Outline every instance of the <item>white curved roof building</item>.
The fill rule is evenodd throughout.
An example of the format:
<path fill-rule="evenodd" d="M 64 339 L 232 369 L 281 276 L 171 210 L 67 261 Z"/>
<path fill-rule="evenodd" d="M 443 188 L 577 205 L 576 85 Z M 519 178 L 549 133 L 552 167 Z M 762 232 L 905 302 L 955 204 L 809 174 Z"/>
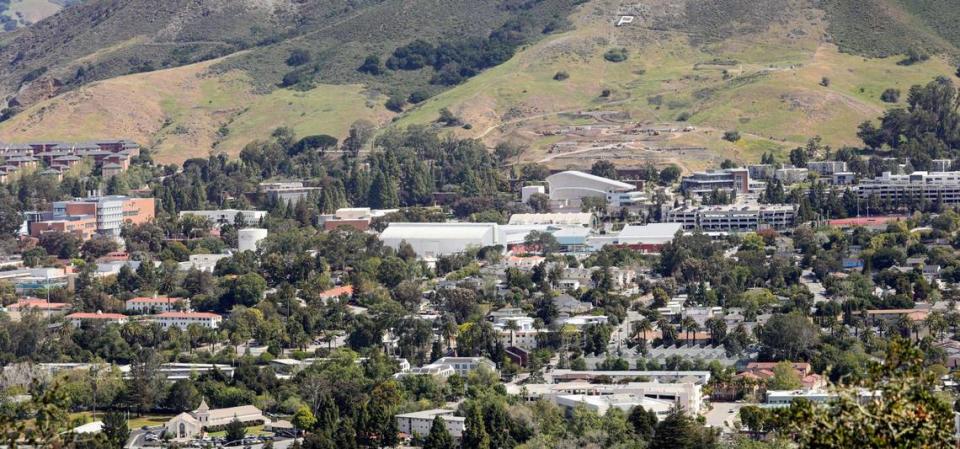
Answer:
<path fill-rule="evenodd" d="M 616 193 L 629 192 L 635 190 L 634 185 L 578 171 L 564 171 L 545 178 L 549 185 L 549 196 L 552 201 L 578 201 L 586 197 L 598 197 L 610 199 Z"/>
<path fill-rule="evenodd" d="M 501 235 L 498 224 L 494 223 L 398 223 L 391 223 L 380 235 L 380 239 L 385 245 L 397 249 L 401 242 L 405 241 L 411 245 L 418 256 L 424 259 L 433 260 L 440 256 L 458 253 L 462 252 L 471 247 L 482 247 L 502 244 Z"/>

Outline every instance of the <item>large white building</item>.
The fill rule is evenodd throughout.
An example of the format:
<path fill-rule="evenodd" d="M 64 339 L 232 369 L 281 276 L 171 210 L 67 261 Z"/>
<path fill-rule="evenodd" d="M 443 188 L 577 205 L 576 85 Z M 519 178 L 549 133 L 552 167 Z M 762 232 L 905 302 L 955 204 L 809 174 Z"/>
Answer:
<path fill-rule="evenodd" d="M 705 232 L 750 232 L 768 228 L 779 229 L 785 229 L 793 226 L 796 219 L 796 207 L 792 205 L 727 205 L 723 206 L 683 207 L 665 211 L 663 222 L 679 223 L 687 230 L 699 229 Z"/>
<path fill-rule="evenodd" d="M 684 228 L 681 223 L 653 223 L 644 225 L 627 225 L 620 232 L 588 237 L 588 244 L 597 251 L 606 245 L 619 245 L 628 246 L 642 252 L 658 252 L 663 245 L 673 240 L 678 232 Z"/>
<path fill-rule="evenodd" d="M 465 429 L 465 417 L 454 417 L 454 411 L 446 409 L 434 409 L 422 411 L 395 415 L 398 430 L 409 435 L 418 435 L 425 438 L 429 433 L 435 417 L 439 416 L 443 421 L 450 436 L 457 439 L 461 438 Z"/>
<path fill-rule="evenodd" d="M 151 320 L 159 323 L 163 329 L 167 329 L 173 326 L 179 327 L 181 329 L 187 329 L 189 325 L 193 324 L 212 329 L 217 329 L 222 321 L 222 317 L 218 314 L 205 312 L 182 312 L 170 311 L 151 316 Z"/>
<path fill-rule="evenodd" d="M 448 377 L 453 374 L 465 377 L 472 371 L 480 369 L 487 369 L 496 373 L 496 365 L 489 359 L 485 357 L 443 357 L 430 364 L 420 367 L 412 368 L 407 372 L 398 373 L 394 376 L 399 377 L 407 375 L 431 375 L 443 377 Z"/>
<path fill-rule="evenodd" d="M 440 256 L 460 253 L 470 248 L 478 248 L 503 244 L 498 224 L 494 223 L 390 223 L 386 229 L 381 233 L 380 238 L 385 245 L 397 249 L 403 241 L 410 244 L 419 257 L 428 260 L 434 260 Z"/>
<path fill-rule="evenodd" d="M 634 185 L 578 171 L 566 171 L 554 174 L 546 178 L 549 188 L 550 200 L 566 206 L 578 206 L 585 197 L 604 198 L 609 206 L 614 207 L 628 206 L 644 201 L 647 197 L 641 192 L 637 192 Z"/>
<path fill-rule="evenodd" d="M 899 202 L 909 202 L 922 200 L 935 201 L 941 201 L 948 204 L 960 203 L 960 172 L 917 172 L 907 175 L 896 175 L 886 171 L 879 177 L 872 179 L 862 180 L 856 188 L 859 198 L 866 200 L 874 195 L 881 200 Z"/>

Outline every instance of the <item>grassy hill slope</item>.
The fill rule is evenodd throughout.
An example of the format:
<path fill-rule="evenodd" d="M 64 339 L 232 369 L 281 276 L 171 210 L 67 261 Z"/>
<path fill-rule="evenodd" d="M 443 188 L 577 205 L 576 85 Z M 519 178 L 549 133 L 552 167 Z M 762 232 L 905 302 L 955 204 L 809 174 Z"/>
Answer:
<path fill-rule="evenodd" d="M 35 105 L 0 126 L 0 141 L 18 141 L 41 139 L 84 140 L 113 136 L 124 136 L 153 147 L 158 162 L 179 162 L 190 157 L 204 157 L 211 151 L 223 151 L 234 156 L 247 142 L 267 136 L 271 130 L 280 125 L 290 126 L 302 135 L 324 133 L 343 138 L 352 120 L 363 118 L 381 124 L 389 117 L 382 106 L 382 98 L 368 99 L 361 86 L 320 86 L 307 92 L 277 91 L 271 94 L 255 94 L 250 79 L 239 70 L 213 77 L 208 74 L 210 66 L 220 61 L 212 60 L 183 67 L 127 76 L 96 82 Z"/>
<path fill-rule="evenodd" d="M 616 2 L 594 2 L 574 19 L 578 29 L 530 47 L 508 62 L 424 103 L 397 120 L 396 126 L 435 121 L 441 107 L 450 109 L 472 125 L 472 130 L 455 130 L 460 135 L 482 137 L 492 144 L 503 139 L 521 142 L 531 146 L 524 159 L 561 166 L 569 162 L 550 159 L 546 150 L 558 138 L 540 136 L 533 130 L 547 126 L 581 123 L 567 117 L 571 112 L 616 110 L 628 112 L 632 122 L 673 123 L 683 113 L 702 131 L 680 136 L 668 146 L 707 146 L 715 158 L 678 158 L 674 161 L 689 168 L 700 168 L 726 157 L 755 162 L 764 151 L 783 152 L 818 134 L 834 147 L 858 143 L 855 133 L 858 122 L 877 117 L 885 108 L 897 106 L 880 101 L 880 92 L 891 87 L 905 92 L 912 84 L 924 84 L 937 76 L 953 74 L 952 65 L 941 56 L 915 65 L 899 65 L 902 56 L 867 58 L 841 52 L 825 38 L 829 24 L 823 11 L 797 2 L 783 2 L 771 17 L 754 16 L 768 25 L 762 27 L 748 21 L 738 33 L 710 27 L 710 22 L 692 26 L 684 13 L 646 20 L 637 26 L 611 27 L 608 13 Z M 602 54 L 611 47 L 627 47 L 630 57 L 623 63 L 605 61 Z M 738 130 L 745 138 L 731 144 L 720 138 L 724 130 Z M 553 80 L 558 71 L 570 74 L 566 81 Z M 605 88 L 613 92 L 607 99 L 600 96 Z M 825 77 L 829 79 L 829 86 L 820 85 Z M 627 164 L 641 161 L 626 159 Z"/>

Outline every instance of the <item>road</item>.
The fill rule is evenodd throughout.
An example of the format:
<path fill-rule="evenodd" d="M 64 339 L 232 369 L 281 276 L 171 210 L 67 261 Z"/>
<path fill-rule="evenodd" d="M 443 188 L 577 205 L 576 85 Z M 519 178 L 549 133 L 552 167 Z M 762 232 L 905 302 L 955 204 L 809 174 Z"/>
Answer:
<path fill-rule="evenodd" d="M 814 304 L 829 301 L 826 295 L 824 286 L 818 281 L 812 271 L 808 269 L 803 271 L 800 281 L 814 296 Z"/>
<path fill-rule="evenodd" d="M 632 310 L 628 310 L 624 321 L 617 327 L 613 329 L 608 347 L 610 353 L 616 355 L 618 349 L 621 349 L 625 355 L 633 349 L 628 348 L 627 343 L 631 336 L 631 328 L 633 322 L 642 320 L 644 316 L 637 312 Z"/>

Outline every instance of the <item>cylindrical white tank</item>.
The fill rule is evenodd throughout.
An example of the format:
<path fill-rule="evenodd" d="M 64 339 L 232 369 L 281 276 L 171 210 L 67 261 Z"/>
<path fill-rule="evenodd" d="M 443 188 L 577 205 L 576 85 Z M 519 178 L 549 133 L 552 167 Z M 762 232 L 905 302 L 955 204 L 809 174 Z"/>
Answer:
<path fill-rule="evenodd" d="M 543 185 L 532 185 L 522 187 L 521 192 L 521 199 L 522 203 L 526 204 L 531 196 L 538 193 L 543 194 L 545 193 L 545 189 Z"/>
<path fill-rule="evenodd" d="M 241 251 L 256 251 L 258 242 L 264 239 L 268 236 L 268 230 L 260 228 L 246 228 L 238 230 L 238 249 Z"/>

